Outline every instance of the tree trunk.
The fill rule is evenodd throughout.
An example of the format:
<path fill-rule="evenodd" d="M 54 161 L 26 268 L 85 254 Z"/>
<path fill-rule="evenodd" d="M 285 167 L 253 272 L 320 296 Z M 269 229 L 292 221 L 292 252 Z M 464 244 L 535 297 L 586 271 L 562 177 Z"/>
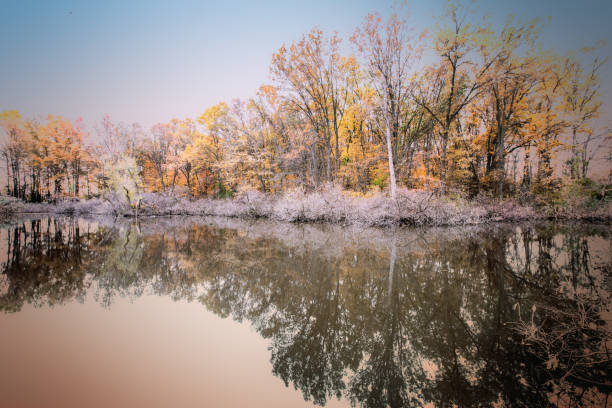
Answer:
<path fill-rule="evenodd" d="M 389 184 L 391 196 L 394 200 L 396 196 L 396 181 L 394 165 L 393 158 L 393 150 L 392 143 L 391 126 L 388 108 L 387 97 L 387 93 L 385 89 L 384 96 L 384 108 L 385 130 L 385 134 L 387 146 L 387 150 L 389 170 Z"/>
<path fill-rule="evenodd" d="M 503 125 L 498 125 L 498 128 L 496 144 L 495 167 L 497 171 L 498 183 L 498 195 L 499 199 L 503 199 L 503 186 L 505 174 L 505 165 L 504 148 L 505 130 Z"/>
<path fill-rule="evenodd" d="M 531 172 L 530 157 L 530 153 L 531 147 L 527 146 L 525 150 L 525 155 L 524 160 L 523 171 L 522 186 L 525 187 L 529 187 L 531 183 Z"/>
<path fill-rule="evenodd" d="M 191 198 L 192 195 L 191 186 L 191 174 L 192 166 L 190 162 L 187 162 L 185 166 L 184 167 L 184 173 L 188 190 L 188 194 Z"/>
<path fill-rule="evenodd" d="M 80 163 L 77 167 L 75 176 L 74 185 L 74 192 L 75 197 L 78 197 L 80 193 Z"/>
<path fill-rule="evenodd" d="M 576 127 L 572 127 L 572 143 L 571 147 L 572 157 L 570 163 L 570 176 L 572 180 L 576 180 L 578 178 L 578 174 L 579 156 L 577 146 L 577 131 Z"/>
<path fill-rule="evenodd" d="M 445 196 L 446 192 L 446 181 L 447 159 L 447 152 L 448 134 L 448 130 L 445 130 L 442 135 L 441 142 L 441 158 L 440 181 L 440 194 Z"/>
<path fill-rule="evenodd" d="M 327 181 L 330 182 L 332 181 L 332 173 L 331 154 L 332 150 L 331 145 L 331 139 L 328 128 L 327 127 L 325 132 L 326 138 L 326 142 L 325 146 L 326 152 L 326 169 Z"/>
<path fill-rule="evenodd" d="M 6 159 L 6 163 L 7 179 L 7 195 L 11 196 L 10 179 L 9 160 L 7 155 Z"/>
<path fill-rule="evenodd" d="M 390 128 L 388 124 L 388 118 L 387 121 L 387 125 L 385 129 L 385 133 L 387 145 L 388 161 L 389 166 L 390 182 L 389 187 L 390 185 L 390 193 L 392 198 L 395 199 L 396 195 L 396 181 L 394 165 L 393 160 L 392 145 L 391 136 L 391 132 Z"/>
<path fill-rule="evenodd" d="M 430 140 L 431 134 L 427 133 L 425 143 L 424 149 L 425 149 L 424 155 L 425 177 L 425 189 L 429 189 L 430 167 Z"/>

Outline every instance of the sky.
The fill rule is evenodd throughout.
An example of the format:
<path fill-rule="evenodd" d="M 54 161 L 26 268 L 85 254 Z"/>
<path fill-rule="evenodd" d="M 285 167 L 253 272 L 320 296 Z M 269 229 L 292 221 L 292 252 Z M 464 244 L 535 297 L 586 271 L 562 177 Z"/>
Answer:
<path fill-rule="evenodd" d="M 56 114 L 75 120 L 81 117 L 90 129 L 107 114 L 116 122 L 138 122 L 147 127 L 174 118 L 197 117 L 208 107 L 219 102 L 253 96 L 261 84 L 270 83 L 269 68 L 272 54 L 284 43 L 290 43 L 315 26 L 327 32 L 337 30 L 346 41 L 368 13 L 375 11 L 387 16 L 397 2 L 392 0 L 233 1 L 154 1 L 66 1 L 0 0 L 0 110 L 17 109 L 26 117 Z M 489 16 L 494 24 L 501 24 L 510 12 L 520 18 L 551 17 L 545 24 L 541 37 L 544 46 L 561 53 L 606 39 L 612 42 L 612 0 L 541 0 L 481 1 L 477 3 L 480 13 Z M 417 1 L 407 0 L 410 25 L 420 32 L 424 28 L 432 29 L 446 2 L 442 0 Z M 603 99 L 609 106 L 612 99 L 612 62 L 602 72 Z M 603 55 L 612 55 L 612 44 L 608 44 L 599 52 Z"/>

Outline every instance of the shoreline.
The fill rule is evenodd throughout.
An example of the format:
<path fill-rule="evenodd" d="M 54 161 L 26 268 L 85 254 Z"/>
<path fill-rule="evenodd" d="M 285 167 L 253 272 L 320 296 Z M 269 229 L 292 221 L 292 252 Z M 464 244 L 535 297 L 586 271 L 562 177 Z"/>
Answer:
<path fill-rule="evenodd" d="M 605 203 L 593 208 L 565 208 L 559 209 L 539 208 L 513 200 L 495 201 L 472 201 L 433 197 L 430 192 L 405 190 L 399 193 L 395 200 L 382 194 L 356 197 L 346 193 L 336 191 L 305 193 L 298 191 L 289 192 L 279 196 L 266 195 L 256 192 L 248 192 L 232 199 L 216 199 L 204 198 L 193 200 L 166 194 L 152 193 L 144 194 L 140 201 L 140 208 L 129 206 L 127 202 L 117 197 L 96 198 L 87 200 L 62 201 L 55 204 L 43 203 L 27 203 L 7 197 L 0 197 L 1 218 L 28 215 L 75 215 L 108 216 L 128 218 L 145 218 L 167 216 L 215 216 L 244 219 L 264 219 L 293 223 L 334 224 L 373 227 L 410 227 L 480 225 L 502 222 L 545 221 L 571 222 L 575 221 L 612 224 L 612 203 Z"/>

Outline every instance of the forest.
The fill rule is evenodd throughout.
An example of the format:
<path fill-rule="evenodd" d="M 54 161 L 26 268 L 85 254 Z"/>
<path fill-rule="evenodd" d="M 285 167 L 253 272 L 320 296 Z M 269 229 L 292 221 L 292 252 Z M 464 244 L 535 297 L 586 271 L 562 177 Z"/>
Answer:
<path fill-rule="evenodd" d="M 314 28 L 297 41 L 281 46 L 273 55 L 270 67 L 270 84 L 262 85 L 252 98 L 219 103 L 205 109 L 198 118 L 175 119 L 146 128 L 136 124 L 117 123 L 107 115 L 88 132 L 84 123 L 56 116 L 26 118 L 13 109 L 0 112 L 1 154 L 6 172 L 4 194 L 30 202 L 55 202 L 72 198 L 94 198 L 114 194 L 133 206 L 144 193 L 162 193 L 190 198 L 230 198 L 249 190 L 274 196 L 290 190 L 319 191 L 333 186 L 355 197 L 383 193 L 395 199 L 398 189 L 433 191 L 437 197 L 472 199 L 480 198 L 514 200 L 542 205 L 561 205 L 582 196 L 587 204 L 606 202 L 611 198 L 611 130 L 605 123 L 600 74 L 608 59 L 600 56 L 601 43 L 562 55 L 542 48 L 538 38 L 543 20 L 520 21 L 509 16 L 500 29 L 467 7 L 450 3 L 435 29 L 416 34 L 401 13 L 384 18 L 377 14 L 368 15 L 349 39 Z M 592 176 L 596 160 L 600 175 Z"/>

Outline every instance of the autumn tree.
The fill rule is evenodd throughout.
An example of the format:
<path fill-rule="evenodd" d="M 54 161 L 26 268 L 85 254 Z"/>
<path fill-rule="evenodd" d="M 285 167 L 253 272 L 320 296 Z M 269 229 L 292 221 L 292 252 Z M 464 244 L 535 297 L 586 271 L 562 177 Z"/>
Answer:
<path fill-rule="evenodd" d="M 168 161 L 167 166 L 169 174 L 171 178 L 171 186 L 173 191 L 180 176 L 184 178 L 188 194 L 191 195 L 193 165 L 189 156 L 185 154 L 186 147 L 195 139 L 197 133 L 196 126 L 196 122 L 190 119 L 181 120 L 177 119 L 172 119 L 168 124 L 169 135 L 170 139 Z"/>
<path fill-rule="evenodd" d="M 538 161 L 538 170 L 536 174 L 537 188 L 549 188 L 553 178 L 553 168 L 552 164 L 553 154 L 557 148 L 561 146 L 560 137 L 566 126 L 562 113 L 562 104 L 561 91 L 568 78 L 568 66 L 561 61 L 557 56 L 542 54 L 535 60 L 533 76 L 535 82 L 527 84 L 531 89 L 528 122 L 525 126 L 527 134 L 525 158 L 530 157 L 529 151 L 532 146 L 537 147 Z M 529 186 L 529 180 L 524 181 L 524 185 Z M 531 166 L 527 161 L 524 166 Z M 524 174 L 529 175 L 530 171 Z"/>
<path fill-rule="evenodd" d="M 271 69 L 272 75 L 282 92 L 281 96 L 291 108 L 303 115 L 310 128 L 305 130 L 313 136 L 308 143 L 312 165 L 312 181 L 315 187 L 320 184 L 322 171 L 326 181 L 331 182 L 338 172 L 340 161 L 340 130 L 347 102 L 354 84 L 353 79 L 358 69 L 355 59 L 342 57 L 339 51 L 340 37 L 335 33 L 327 39 L 321 30 L 313 29 L 299 41 L 290 45 L 281 47 L 273 56 Z"/>
<path fill-rule="evenodd" d="M 487 173 L 494 173 L 494 178 L 498 179 L 497 193 L 501 197 L 503 193 L 503 186 L 505 174 L 505 162 L 508 137 L 516 133 L 516 128 L 520 126 L 517 116 L 522 104 L 525 103 L 537 81 L 534 70 L 535 66 L 535 57 L 529 48 L 534 46 L 537 33 L 536 29 L 538 21 L 534 20 L 516 25 L 510 19 L 500 32 L 499 37 L 493 40 L 490 47 L 482 47 L 481 52 L 486 60 L 492 54 L 497 55 L 492 61 L 492 66 L 488 73 L 487 93 L 486 97 L 491 107 L 493 132 L 487 160 Z M 544 108 L 545 114 L 544 120 L 548 120 L 552 105 L 551 96 L 546 102 L 549 106 Z M 554 92 L 554 88 L 559 85 L 539 82 L 544 87 L 543 91 Z M 522 48 L 527 48 L 522 54 L 518 51 Z"/>
<path fill-rule="evenodd" d="M 402 107 L 406 102 L 409 93 L 410 65 L 418 53 L 408 36 L 406 22 L 400 19 L 397 14 L 393 14 L 386 23 L 382 23 L 381 17 L 376 14 L 370 14 L 366 19 L 362 28 L 357 29 L 352 39 L 357 46 L 365 61 L 366 70 L 371 85 L 376 92 L 378 97 L 376 113 L 382 114 L 383 124 L 379 129 L 384 130 L 387 152 L 391 198 L 395 198 L 396 192 L 396 179 L 393 150 L 393 143 L 397 140 L 403 121 L 401 114 Z"/>
<path fill-rule="evenodd" d="M 0 124 L 3 130 L 2 151 L 2 155 L 5 159 L 6 163 L 7 189 L 7 193 L 12 196 L 25 199 L 25 187 L 23 186 L 25 161 L 27 156 L 26 145 L 27 133 L 20 114 L 15 110 L 5 111 L 0 113 Z"/>
<path fill-rule="evenodd" d="M 572 179 L 586 178 L 589 163 L 588 157 L 592 154 L 589 150 L 589 144 L 592 148 L 594 139 L 605 139 L 604 132 L 597 135 L 593 125 L 594 120 L 598 118 L 602 107 L 602 102 L 600 98 L 600 90 L 601 86 L 600 71 L 607 62 L 609 58 L 594 57 L 590 65 L 585 67 L 575 56 L 569 55 L 566 59 L 565 63 L 568 69 L 569 79 L 565 82 L 562 90 L 565 101 L 566 119 L 571 132 L 571 157 L 569 161 L 570 175 Z M 587 53 L 596 49 L 594 48 L 586 48 Z"/>
<path fill-rule="evenodd" d="M 476 62 L 474 52 L 479 49 L 485 50 L 488 37 L 488 33 L 485 28 L 471 24 L 468 20 L 470 10 L 464 7 L 449 3 L 445 16 L 446 20 L 441 24 L 435 34 L 433 49 L 440 59 L 433 75 L 440 82 L 441 87 L 429 88 L 430 83 L 424 80 L 414 94 L 415 101 L 427 111 L 436 124 L 438 130 L 440 142 L 440 191 L 443 195 L 446 191 L 447 166 L 448 162 L 447 155 L 449 138 L 464 108 L 482 93 L 489 82 L 488 73 L 498 56 L 495 52 L 483 54 L 483 59 Z"/>
<path fill-rule="evenodd" d="M 288 121 L 290 116 L 284 108 L 284 101 L 279 97 L 277 88 L 270 85 L 265 85 L 260 87 L 256 97 L 249 100 L 247 107 L 251 114 L 251 134 L 248 138 L 248 148 L 250 152 L 249 156 L 253 162 L 255 176 L 263 192 L 268 192 L 282 189 L 287 178 L 293 176 L 298 178 L 305 176 L 305 172 L 301 170 L 304 156 L 295 151 L 304 147 L 300 145 L 295 145 L 290 137 L 290 131 Z M 240 119 L 240 123 L 244 123 L 244 119 Z"/>
<path fill-rule="evenodd" d="M 76 197 L 80 195 L 81 178 L 87 170 L 84 164 L 88 162 L 88 154 L 83 141 L 85 134 L 82 124 L 79 120 L 74 124 L 62 117 L 49 115 L 45 123 L 39 127 L 40 136 L 39 141 L 43 144 L 41 148 L 45 150 L 43 164 L 47 171 L 48 179 L 53 185 L 53 194 L 57 200 L 61 194 Z"/>
<path fill-rule="evenodd" d="M 189 162 L 189 174 L 193 173 L 196 182 L 200 193 L 207 193 L 209 189 L 213 188 L 217 197 L 227 193 L 227 187 L 224 183 L 224 179 L 227 174 L 225 165 L 226 151 L 230 137 L 228 125 L 229 118 L 228 107 L 226 103 L 222 102 L 205 110 L 203 114 L 197 119 L 198 123 L 204 126 L 203 132 L 197 131 L 192 126 L 190 132 L 190 141 L 186 146 L 182 157 L 185 164 Z"/>
<path fill-rule="evenodd" d="M 172 138 L 169 127 L 167 124 L 158 123 L 152 127 L 148 138 L 144 139 L 140 148 L 140 156 L 151 164 L 159 181 L 162 191 L 166 190 L 166 168 L 170 153 Z"/>

